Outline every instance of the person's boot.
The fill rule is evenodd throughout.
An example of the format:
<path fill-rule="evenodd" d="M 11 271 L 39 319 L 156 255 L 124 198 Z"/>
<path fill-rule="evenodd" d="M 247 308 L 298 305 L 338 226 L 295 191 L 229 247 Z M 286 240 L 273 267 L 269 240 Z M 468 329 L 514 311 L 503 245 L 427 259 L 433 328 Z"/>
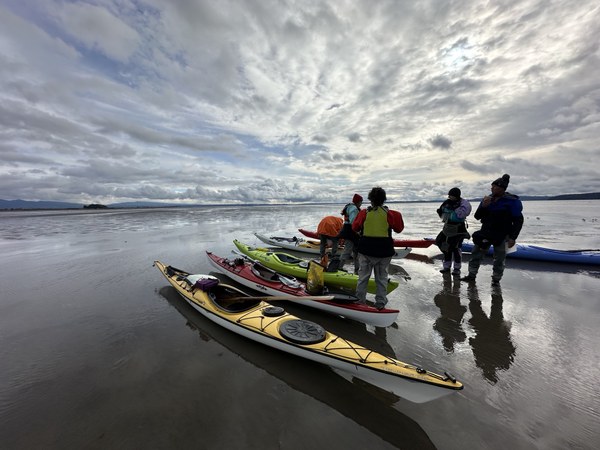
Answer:
<path fill-rule="evenodd" d="M 443 274 L 450 273 L 452 261 L 444 261 L 443 263 L 443 267 L 439 272 Z"/>
<path fill-rule="evenodd" d="M 474 282 L 476 279 L 476 275 L 471 273 L 469 273 L 469 274 L 459 279 L 462 281 L 469 282 Z"/>

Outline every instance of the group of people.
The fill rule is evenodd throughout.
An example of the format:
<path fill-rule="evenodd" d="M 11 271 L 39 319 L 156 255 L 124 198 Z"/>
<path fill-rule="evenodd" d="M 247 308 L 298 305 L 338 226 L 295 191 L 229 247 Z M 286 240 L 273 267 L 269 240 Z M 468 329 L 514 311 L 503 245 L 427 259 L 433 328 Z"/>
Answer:
<path fill-rule="evenodd" d="M 507 251 L 516 245 L 516 241 L 524 223 L 522 212 L 522 204 L 518 196 L 507 192 L 511 175 L 505 174 L 491 183 L 491 194 L 483 198 L 474 214 L 474 218 L 481 221 L 481 229 L 472 234 L 474 244 L 468 267 L 468 274 L 460 279 L 469 282 L 475 281 L 483 258 L 492 245 L 494 258 L 492 273 L 492 285 L 498 286 L 503 276 Z M 452 275 L 461 276 L 462 254 L 461 249 L 463 240 L 471 237 L 467 230 L 466 219 L 472 209 L 470 203 L 465 199 L 461 198 L 461 190 L 456 187 L 449 190 L 448 197 L 436 211 L 444 223 L 444 227 L 436 239 L 436 243 L 444 255 L 441 273 L 450 273 L 453 265 Z"/>
<path fill-rule="evenodd" d="M 354 195 L 351 203 L 345 205 L 341 212 L 345 220 L 336 222 L 337 216 L 327 216 L 320 223 L 317 229 L 321 243 L 320 248 L 322 261 L 325 256 L 325 252 L 329 241 L 331 241 L 331 262 L 335 264 L 339 238 L 344 240 L 344 249 L 339 259 L 339 265 L 342 266 L 352 256 L 358 276 L 356 295 L 361 303 L 366 303 L 367 286 L 372 272 L 374 275 L 376 286 L 375 307 L 382 310 L 387 303 L 388 268 L 395 251 L 391 231 L 399 233 L 405 228 L 401 213 L 390 209 L 384 205 L 387 199 L 385 190 L 380 187 L 373 187 L 368 195 L 369 207 L 361 209 L 363 198 L 358 194 Z M 338 228 L 331 226 L 337 222 Z"/>
<path fill-rule="evenodd" d="M 323 263 L 327 260 L 326 252 L 327 246 L 331 245 L 330 261 L 324 264 L 331 270 L 337 270 L 352 258 L 354 262 L 354 270 L 358 275 L 356 295 L 361 303 L 366 303 L 368 281 L 373 273 L 376 282 L 375 307 L 382 310 L 387 303 L 388 268 L 395 251 L 391 232 L 400 233 L 405 228 L 402 214 L 383 205 L 387 199 L 385 189 L 375 186 L 368 194 L 369 206 L 362 210 L 363 197 L 355 193 L 351 202 L 345 205 L 341 212 L 342 219 L 336 216 L 328 216 L 321 220 L 317 229 L 320 240 L 320 252 Z M 472 234 L 474 245 L 468 267 L 468 274 L 459 280 L 470 282 L 475 281 L 482 260 L 490 247 L 494 246 L 494 259 L 491 284 L 498 285 L 503 275 L 507 250 L 514 246 L 523 225 L 522 204 L 518 196 L 507 192 L 510 176 L 505 174 L 491 183 L 491 194 L 483 198 L 474 214 L 474 218 L 481 221 L 481 229 Z M 454 187 L 448 191 L 448 198 L 437 208 L 437 213 L 444 223 L 443 228 L 435 240 L 443 254 L 442 273 L 460 277 L 462 262 L 462 242 L 470 237 L 466 221 L 472 210 L 470 203 L 462 197 L 461 189 Z M 339 239 L 344 239 L 344 247 L 341 256 L 337 256 Z"/>

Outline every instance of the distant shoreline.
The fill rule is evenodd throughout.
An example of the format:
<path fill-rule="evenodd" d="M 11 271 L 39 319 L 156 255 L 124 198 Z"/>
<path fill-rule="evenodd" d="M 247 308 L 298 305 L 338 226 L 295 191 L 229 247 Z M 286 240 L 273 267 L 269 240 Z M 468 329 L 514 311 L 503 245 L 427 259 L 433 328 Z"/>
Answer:
<path fill-rule="evenodd" d="M 237 204 L 233 203 L 229 204 L 191 204 L 187 205 L 177 204 L 163 204 L 155 202 L 128 202 L 105 205 L 95 204 L 91 205 L 77 204 L 62 202 L 14 200 L 4 200 L 0 199 L 0 211 L 61 210 L 91 210 L 100 211 L 120 209 L 144 209 L 167 208 L 223 207 L 246 207 L 275 206 L 312 205 L 338 205 L 344 203 L 318 202 L 294 203 L 251 203 Z M 575 194 L 565 194 L 554 196 L 519 196 L 522 201 L 584 200 L 600 200 L 600 192 L 595 193 Z M 416 203 L 439 203 L 445 199 L 429 200 L 391 201 L 389 203 L 409 204 Z M 467 199 L 472 202 L 479 202 L 480 198 Z"/>

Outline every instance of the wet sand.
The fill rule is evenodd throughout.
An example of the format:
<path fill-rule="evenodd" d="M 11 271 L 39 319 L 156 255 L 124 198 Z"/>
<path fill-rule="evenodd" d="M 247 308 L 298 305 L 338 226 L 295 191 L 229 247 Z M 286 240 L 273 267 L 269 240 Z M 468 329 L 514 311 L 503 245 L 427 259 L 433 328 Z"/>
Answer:
<path fill-rule="evenodd" d="M 428 404 L 413 404 L 363 382 L 346 379 L 329 368 L 260 346 L 219 328 L 184 303 L 152 264 L 155 259 L 198 273 L 211 271 L 204 253 L 207 249 L 223 257 L 231 253 L 233 238 L 256 244 L 253 231 L 289 232 L 316 222 L 326 209 L 305 207 L 304 215 L 288 216 L 282 225 L 280 210 L 268 207 L 248 209 L 181 210 L 33 217 L 0 217 L 3 233 L 0 315 L 1 356 L 0 387 L 0 446 L 4 449 L 55 448 L 325 448 L 486 448 L 543 449 L 596 448 L 600 438 L 600 387 L 594 381 L 600 373 L 600 358 L 596 343 L 600 342 L 600 269 L 591 267 L 509 260 L 501 289 L 490 286 L 491 260 L 486 261 L 474 286 L 441 275 L 439 253 L 435 248 L 413 250 L 416 255 L 394 263 L 393 271 L 401 286 L 389 295 L 390 305 L 401 310 L 395 326 L 381 329 L 323 314 L 298 305 L 285 305 L 294 314 L 319 323 L 332 331 L 378 351 L 438 372 L 448 370 L 466 385 L 464 390 Z M 426 228 L 406 237 L 421 238 Z"/>

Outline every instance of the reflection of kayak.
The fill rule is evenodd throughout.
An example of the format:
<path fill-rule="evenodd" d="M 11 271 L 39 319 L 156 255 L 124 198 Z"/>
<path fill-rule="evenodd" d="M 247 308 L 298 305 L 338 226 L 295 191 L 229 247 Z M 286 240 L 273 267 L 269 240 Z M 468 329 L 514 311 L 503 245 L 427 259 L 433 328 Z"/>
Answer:
<path fill-rule="evenodd" d="M 269 249 L 252 247 L 234 239 L 235 246 L 243 253 L 253 259 L 259 261 L 267 267 L 285 275 L 289 275 L 297 278 L 306 279 L 308 274 L 308 261 L 297 258 L 291 254 L 275 251 L 269 251 Z M 340 270 L 335 272 L 324 272 L 324 278 L 326 286 L 332 286 L 355 290 L 359 276 Z M 387 291 L 389 293 L 398 287 L 399 282 L 392 280 L 388 280 Z M 376 291 L 376 286 L 374 278 L 370 278 L 367 291 L 374 294 Z"/>
<path fill-rule="evenodd" d="M 394 247 L 404 247 L 423 248 L 427 248 L 435 243 L 435 239 L 418 239 L 414 240 L 394 239 Z M 301 228 L 297 230 L 304 235 L 310 238 L 314 239 L 318 239 L 318 235 L 315 231 L 311 231 Z"/>
<path fill-rule="evenodd" d="M 356 296 L 345 294 L 338 294 L 334 292 L 325 292 L 336 297 L 332 300 L 318 301 L 302 299 L 310 295 L 306 290 L 305 284 L 295 279 L 291 279 L 282 275 L 258 262 L 245 261 L 242 257 L 232 260 L 217 256 L 207 251 L 208 260 L 219 272 L 223 273 L 238 283 L 242 285 L 269 295 L 290 297 L 289 301 L 301 304 L 333 314 L 339 315 L 368 324 L 380 327 L 386 327 L 394 323 L 399 311 L 395 309 L 385 309 L 379 310 L 375 307 L 358 303 Z"/>
<path fill-rule="evenodd" d="M 295 237 L 287 238 L 289 237 L 268 237 L 258 233 L 254 233 L 257 238 L 263 242 L 269 245 L 295 251 L 312 254 L 320 254 L 320 245 L 319 241 L 307 240 Z M 400 259 L 406 257 L 411 252 L 412 248 L 395 248 L 395 254 L 392 259 Z M 339 245 L 338 252 L 343 251 L 343 245 Z"/>
<path fill-rule="evenodd" d="M 543 261 L 567 263 L 600 265 L 600 250 L 559 250 L 532 245 L 526 244 L 516 244 L 516 250 L 507 254 L 507 258 L 534 260 Z M 462 251 L 471 252 L 474 246 L 473 242 L 463 242 Z M 493 254 L 493 246 L 487 252 L 488 255 Z"/>
<path fill-rule="evenodd" d="M 373 389 L 357 389 L 355 384 L 323 365 L 306 363 L 304 359 L 291 356 L 284 352 L 273 352 L 270 347 L 258 345 L 235 334 L 206 318 L 181 298 L 170 285 L 166 284 L 158 292 L 185 320 L 185 324 L 197 339 L 198 348 L 210 342 L 222 347 L 251 365 L 291 387 L 295 391 L 318 401 L 320 405 L 326 405 L 390 444 L 395 448 L 410 448 L 422 450 L 436 450 L 437 448 L 423 429 L 416 421 L 392 407 L 399 399 L 396 395 L 376 388 L 376 396 Z M 368 348 L 379 345 L 380 340 L 373 333 L 365 333 L 364 325 L 349 321 L 333 321 L 345 329 L 356 330 L 361 337 L 365 337 L 369 344 L 361 344 Z M 272 439 L 263 440 L 262 449 L 276 447 L 279 442 L 277 434 L 273 432 Z M 256 431 L 251 420 L 249 424 L 239 425 L 243 433 Z M 245 380 L 243 373 L 232 374 L 228 381 Z M 373 420 L 371 414 L 364 414 L 364 411 L 378 411 L 377 420 Z M 265 397 L 263 403 L 274 406 L 269 397 Z M 238 391 L 243 391 L 244 387 L 240 386 Z M 355 408 L 358 403 L 361 407 Z"/>
<path fill-rule="evenodd" d="M 415 403 L 424 403 L 452 393 L 463 388 L 462 384 L 449 374 L 439 375 L 420 368 L 380 354 L 328 332 L 316 323 L 300 319 L 287 313 L 281 308 L 262 301 L 255 297 L 250 297 L 234 287 L 219 283 L 215 278 L 204 275 L 193 275 L 155 260 L 156 266 L 180 295 L 194 308 L 209 319 L 229 330 L 262 344 L 317 362 L 336 368 Z"/>

